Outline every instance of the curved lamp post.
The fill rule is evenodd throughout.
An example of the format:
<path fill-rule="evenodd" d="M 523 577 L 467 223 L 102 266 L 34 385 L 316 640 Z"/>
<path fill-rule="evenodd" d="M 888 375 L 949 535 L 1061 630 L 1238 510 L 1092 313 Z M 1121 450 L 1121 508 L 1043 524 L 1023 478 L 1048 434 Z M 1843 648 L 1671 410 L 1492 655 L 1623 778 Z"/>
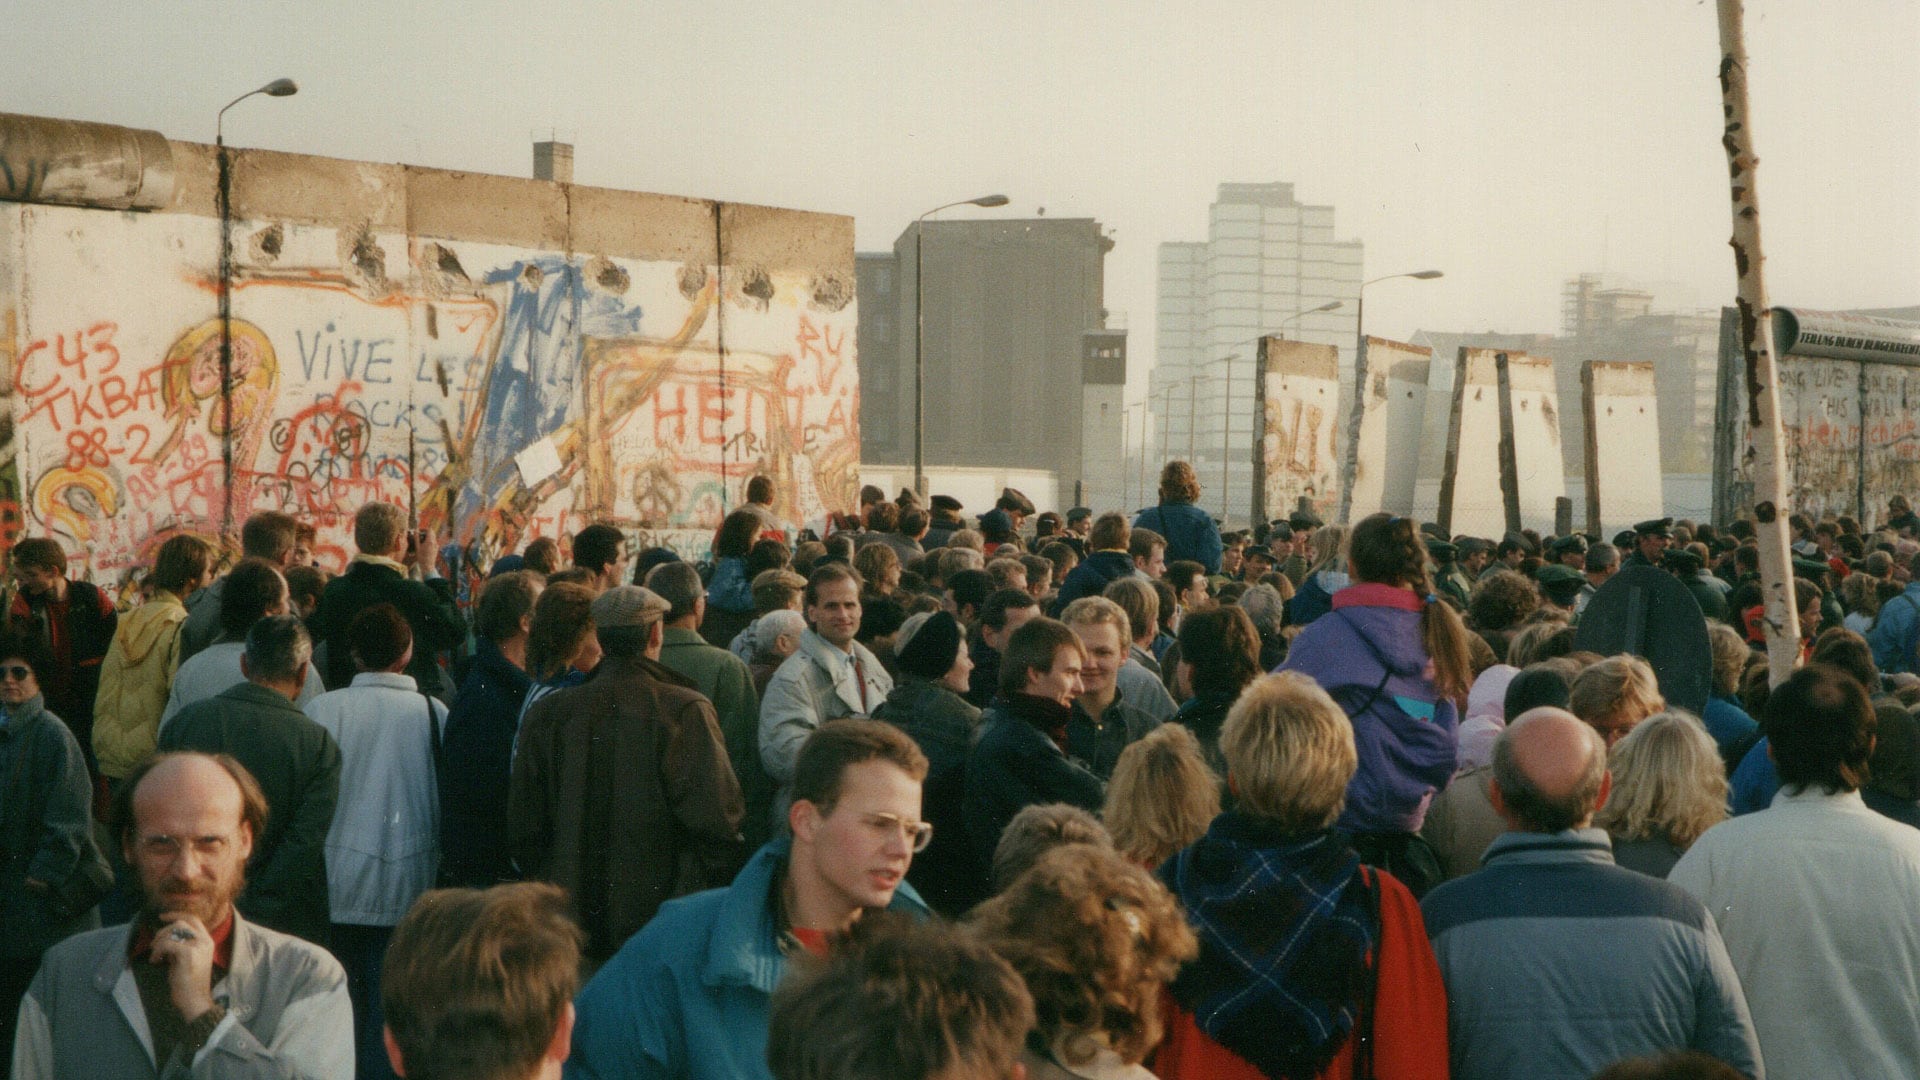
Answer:
<path fill-rule="evenodd" d="M 916 287 L 914 450 L 914 489 L 924 504 L 928 494 L 924 457 L 924 363 L 923 270 L 924 224 L 928 217 L 946 209 L 966 205 L 988 208 L 1006 206 L 1010 200 L 1003 194 L 994 194 L 940 205 L 916 217 L 915 255 Z"/>
<path fill-rule="evenodd" d="M 255 95 L 286 97 L 298 92 L 298 85 L 290 78 L 281 78 L 236 97 L 219 111 L 216 117 L 217 197 L 221 237 L 218 294 L 218 312 L 220 324 L 220 376 L 222 421 L 225 432 L 232 432 L 232 391 L 231 306 L 230 289 L 233 269 L 231 246 L 231 168 L 223 133 L 224 113 L 240 102 Z M 232 533 L 232 498 L 233 463 L 231 437 L 222 439 L 223 479 L 223 535 Z"/>

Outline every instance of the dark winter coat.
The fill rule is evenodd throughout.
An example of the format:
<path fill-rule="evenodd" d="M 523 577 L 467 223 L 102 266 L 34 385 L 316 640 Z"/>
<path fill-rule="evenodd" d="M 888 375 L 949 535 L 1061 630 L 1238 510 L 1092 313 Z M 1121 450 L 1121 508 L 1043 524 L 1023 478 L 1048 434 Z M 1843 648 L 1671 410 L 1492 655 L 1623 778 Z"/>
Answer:
<path fill-rule="evenodd" d="M 442 875 L 450 885 L 481 888 L 517 879 L 507 847 L 507 808 L 512 752 L 522 706 L 532 683 L 526 672 L 506 659 L 494 643 L 482 637 L 478 643 L 475 659 L 447 715 L 440 773 Z"/>
<path fill-rule="evenodd" d="M 929 770 L 923 785 L 922 817 L 935 827 L 929 847 L 914 857 L 907 878 L 932 908 L 949 917 L 958 917 L 986 896 L 985 865 L 976 859 L 966 836 L 964 808 L 965 780 L 968 751 L 981 723 L 981 712 L 949 689 L 925 679 L 909 675 L 896 684 L 874 716 L 898 726 L 910 736 L 929 760 Z"/>

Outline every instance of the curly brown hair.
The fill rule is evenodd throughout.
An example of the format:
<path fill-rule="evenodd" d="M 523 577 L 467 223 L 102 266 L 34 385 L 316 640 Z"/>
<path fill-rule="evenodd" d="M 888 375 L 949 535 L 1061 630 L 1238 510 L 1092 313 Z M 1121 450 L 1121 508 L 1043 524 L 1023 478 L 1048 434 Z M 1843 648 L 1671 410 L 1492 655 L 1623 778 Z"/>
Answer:
<path fill-rule="evenodd" d="M 1070 1066 L 1090 1060 L 1096 1048 L 1087 1037 L 1104 1035 L 1111 1048 L 1128 1063 L 1139 1063 L 1161 1038 L 1161 994 L 1182 965 L 1198 953 L 1198 943 L 1172 895 L 1151 874 L 1111 851 L 1077 843 L 1052 850 L 1002 894 L 977 907 L 969 920 L 984 941 L 1013 965 L 1034 997 L 1038 1033 L 1048 1046 L 1061 1046 Z"/>
<path fill-rule="evenodd" d="M 1533 582 L 1517 571 L 1499 570 L 1479 582 L 1469 606 L 1469 618 L 1474 628 L 1483 633 L 1498 633 L 1518 627 L 1540 605 L 1540 596 Z"/>
<path fill-rule="evenodd" d="M 1178 459 L 1168 461 L 1164 466 L 1159 478 L 1158 493 L 1160 502 L 1168 504 L 1197 502 L 1201 493 L 1200 483 L 1194 469 L 1190 463 Z"/>

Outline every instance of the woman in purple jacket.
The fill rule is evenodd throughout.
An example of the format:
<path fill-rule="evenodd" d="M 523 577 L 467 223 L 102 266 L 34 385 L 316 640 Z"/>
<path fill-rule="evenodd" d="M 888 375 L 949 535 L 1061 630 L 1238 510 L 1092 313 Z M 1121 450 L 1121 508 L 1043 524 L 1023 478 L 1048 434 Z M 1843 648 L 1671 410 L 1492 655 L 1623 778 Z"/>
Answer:
<path fill-rule="evenodd" d="M 1382 514 L 1367 517 L 1352 530 L 1349 553 L 1353 584 L 1333 594 L 1332 611 L 1301 630 L 1281 668 L 1309 675 L 1341 705 L 1353 723 L 1360 765 L 1347 790 L 1345 808 L 1335 827 L 1346 833 L 1364 861 L 1389 871 L 1419 895 L 1442 878 L 1436 858 L 1417 834 L 1431 800 L 1446 784 L 1455 770 L 1459 713 L 1472 679 L 1465 628 L 1451 607 L 1435 597 L 1428 569 L 1428 555 L 1414 520 Z"/>

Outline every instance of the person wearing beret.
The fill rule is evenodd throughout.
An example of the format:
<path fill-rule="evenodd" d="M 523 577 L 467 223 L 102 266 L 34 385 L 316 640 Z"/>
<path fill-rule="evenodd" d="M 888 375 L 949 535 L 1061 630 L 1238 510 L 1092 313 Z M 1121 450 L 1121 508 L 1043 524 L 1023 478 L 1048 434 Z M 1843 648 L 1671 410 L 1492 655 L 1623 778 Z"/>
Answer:
<path fill-rule="evenodd" d="M 916 613 L 903 623 L 896 635 L 895 656 L 899 679 L 873 716 L 901 728 L 924 752 L 930 765 L 923 787 L 923 818 L 935 827 L 928 849 L 914 857 L 906 878 L 932 908 L 950 918 L 957 918 L 985 896 L 986 868 L 977 865 L 967 839 L 962 809 L 966 755 L 980 724 L 981 711 L 960 696 L 966 691 L 973 668 L 963 628 L 950 612 Z"/>
<path fill-rule="evenodd" d="M 1541 565 L 1535 572 L 1534 576 L 1547 600 L 1556 606 L 1570 612 L 1576 603 L 1581 587 L 1587 583 L 1583 572 L 1558 562 L 1549 562 Z"/>
<path fill-rule="evenodd" d="M 958 500 L 948 495 L 936 494 L 930 499 L 931 513 L 929 529 L 921 541 L 923 549 L 929 551 L 945 547 L 953 534 L 966 527 L 961 514 L 964 508 Z"/>

